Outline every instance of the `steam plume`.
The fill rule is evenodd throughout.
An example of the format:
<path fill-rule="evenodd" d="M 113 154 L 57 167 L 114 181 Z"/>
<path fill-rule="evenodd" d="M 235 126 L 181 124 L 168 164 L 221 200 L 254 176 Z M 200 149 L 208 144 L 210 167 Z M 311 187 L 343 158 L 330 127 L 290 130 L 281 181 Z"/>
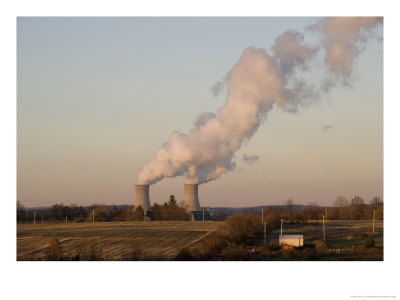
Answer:
<path fill-rule="evenodd" d="M 373 28 L 378 24 L 383 24 L 383 17 L 341 17 L 339 18 L 326 18 L 311 27 L 322 33 L 322 43 L 325 49 L 325 57 L 324 62 L 331 72 L 335 75 L 337 80 L 340 80 L 343 84 L 348 84 L 349 79 L 353 71 L 353 64 L 354 60 L 363 50 L 364 45 Z"/>
<path fill-rule="evenodd" d="M 215 113 L 203 113 L 196 120 L 193 127 L 188 134 L 173 131 L 169 139 L 156 153 L 154 159 L 145 165 L 138 177 L 138 184 L 153 184 L 166 177 L 185 176 L 185 183 L 205 183 L 211 180 L 215 180 L 223 174 L 235 168 L 235 152 L 240 148 L 244 141 L 249 140 L 266 118 L 268 112 L 275 106 L 287 111 L 294 112 L 302 105 L 318 97 L 318 90 L 329 90 L 323 87 L 315 87 L 315 83 L 311 83 L 298 74 L 309 70 L 309 62 L 315 59 L 320 48 L 304 43 L 304 34 L 294 31 L 288 31 L 276 38 L 275 43 L 271 48 L 272 54 L 263 49 L 249 47 L 244 50 L 239 60 L 227 75 L 224 84 L 227 90 L 227 95 L 224 105 Z M 313 30 L 319 30 L 322 36 L 322 42 L 326 53 L 324 62 L 328 68 L 335 76 L 330 83 L 335 85 L 337 80 L 344 84 L 351 74 L 353 61 L 360 51 L 356 43 L 364 40 L 367 36 L 361 34 L 361 30 L 370 30 L 378 23 L 383 21 L 379 18 L 326 18 L 314 26 Z M 214 89 L 216 95 L 220 90 L 222 83 L 218 83 Z"/>

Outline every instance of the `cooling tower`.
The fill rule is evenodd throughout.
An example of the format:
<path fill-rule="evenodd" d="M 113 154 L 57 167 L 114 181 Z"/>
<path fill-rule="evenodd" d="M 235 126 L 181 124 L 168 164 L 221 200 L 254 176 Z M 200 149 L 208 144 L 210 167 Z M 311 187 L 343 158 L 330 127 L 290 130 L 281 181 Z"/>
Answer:
<path fill-rule="evenodd" d="M 149 192 L 149 185 L 137 185 L 139 184 L 135 185 L 135 207 L 138 207 L 139 205 L 146 211 L 151 207 L 150 203 Z"/>
<path fill-rule="evenodd" d="M 201 209 L 200 206 L 198 194 L 198 184 L 184 184 L 184 206 L 186 206 L 189 211 L 198 211 Z"/>

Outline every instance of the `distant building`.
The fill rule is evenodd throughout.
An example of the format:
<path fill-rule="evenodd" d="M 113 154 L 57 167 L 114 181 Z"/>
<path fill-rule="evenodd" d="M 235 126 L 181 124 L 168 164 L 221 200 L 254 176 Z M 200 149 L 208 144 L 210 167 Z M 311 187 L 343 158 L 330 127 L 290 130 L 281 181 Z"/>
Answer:
<path fill-rule="evenodd" d="M 212 217 L 211 216 L 209 211 L 202 210 L 204 211 L 191 211 L 191 220 L 194 221 L 213 221 Z"/>
<path fill-rule="evenodd" d="M 303 235 L 280 235 L 279 238 L 279 245 L 288 245 L 294 247 L 302 247 L 303 245 Z"/>

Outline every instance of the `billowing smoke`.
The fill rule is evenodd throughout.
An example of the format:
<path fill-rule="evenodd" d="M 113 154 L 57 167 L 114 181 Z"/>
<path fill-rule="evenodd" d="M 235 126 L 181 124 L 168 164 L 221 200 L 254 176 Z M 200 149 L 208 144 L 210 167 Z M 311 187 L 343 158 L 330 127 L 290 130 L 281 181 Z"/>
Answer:
<path fill-rule="evenodd" d="M 225 78 L 223 79 L 224 80 L 218 81 L 211 87 L 211 91 L 213 95 L 217 97 L 218 95 L 219 97 L 219 95 L 223 89 L 224 88 Z"/>
<path fill-rule="evenodd" d="M 249 47 L 244 50 L 239 60 L 223 80 L 214 87 L 214 93 L 218 94 L 223 85 L 227 88 L 227 96 L 224 105 L 215 113 L 203 113 L 194 122 L 195 127 L 187 134 L 174 131 L 167 142 L 156 152 L 154 159 L 145 165 L 138 177 L 138 184 L 153 184 L 166 177 L 185 176 L 185 183 L 206 183 L 235 168 L 235 153 L 245 141 L 250 139 L 264 121 L 269 111 L 276 105 L 286 111 L 295 112 L 299 106 L 307 104 L 319 96 L 319 90 L 328 90 L 305 79 L 301 74 L 309 71 L 311 61 L 316 58 L 321 48 L 304 43 L 304 37 L 302 33 L 290 30 L 277 37 L 271 49 L 272 55 L 266 50 Z M 367 35 L 360 32 L 370 30 L 378 23 L 383 23 L 381 18 L 326 18 L 312 27 L 321 33 L 326 66 L 334 75 L 330 85 L 335 80 L 345 84 L 352 72 L 354 59 L 361 51 L 358 44 L 364 41 Z"/>
<path fill-rule="evenodd" d="M 325 84 L 332 86 L 336 85 L 337 81 L 343 84 L 348 84 L 353 71 L 353 63 L 355 59 L 364 49 L 365 42 L 367 41 L 368 37 L 372 37 L 374 34 L 372 30 L 378 24 L 383 24 L 383 17 L 342 17 L 338 18 L 326 18 L 309 28 L 321 33 L 322 39 L 322 44 L 325 50 L 325 56 L 324 61 L 329 71 L 336 77 Z"/>
<path fill-rule="evenodd" d="M 291 30 L 289 30 L 276 38 L 275 43 L 271 48 L 273 52 L 275 58 L 280 62 L 280 66 L 284 74 L 291 74 L 297 66 L 304 70 L 307 66 L 307 62 L 311 59 L 318 50 L 318 47 L 314 47 L 310 45 L 304 45 L 300 44 L 304 41 L 304 37 L 301 33 Z"/>

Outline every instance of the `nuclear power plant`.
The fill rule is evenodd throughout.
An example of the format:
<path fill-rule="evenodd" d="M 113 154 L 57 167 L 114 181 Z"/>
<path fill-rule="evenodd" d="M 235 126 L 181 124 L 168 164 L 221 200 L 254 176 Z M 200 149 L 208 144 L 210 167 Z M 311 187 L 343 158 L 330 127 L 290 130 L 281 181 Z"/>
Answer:
<path fill-rule="evenodd" d="M 201 210 L 198 193 L 198 184 L 184 184 L 184 199 L 183 206 L 190 214 L 192 221 L 213 221 L 212 217 L 209 211 Z M 141 206 L 144 210 L 148 220 L 152 220 L 152 216 L 149 211 L 150 207 L 151 207 L 149 193 L 149 185 L 143 184 L 135 184 L 135 199 L 134 206 L 136 207 Z"/>
<path fill-rule="evenodd" d="M 136 207 L 141 206 L 146 212 L 151 207 L 149 193 L 149 185 L 144 185 L 136 184 L 135 187 L 135 202 L 134 206 Z"/>
<path fill-rule="evenodd" d="M 184 184 L 184 201 L 183 206 L 189 211 L 200 211 L 201 209 L 199 201 L 198 190 L 198 184 Z M 151 206 L 150 202 L 149 189 L 149 185 L 141 184 L 135 184 L 135 199 L 134 206 L 136 207 L 141 206 L 147 212 Z"/>
<path fill-rule="evenodd" d="M 201 209 L 199 201 L 198 190 L 198 184 L 184 184 L 184 207 L 185 207 L 190 211 L 198 211 Z"/>

